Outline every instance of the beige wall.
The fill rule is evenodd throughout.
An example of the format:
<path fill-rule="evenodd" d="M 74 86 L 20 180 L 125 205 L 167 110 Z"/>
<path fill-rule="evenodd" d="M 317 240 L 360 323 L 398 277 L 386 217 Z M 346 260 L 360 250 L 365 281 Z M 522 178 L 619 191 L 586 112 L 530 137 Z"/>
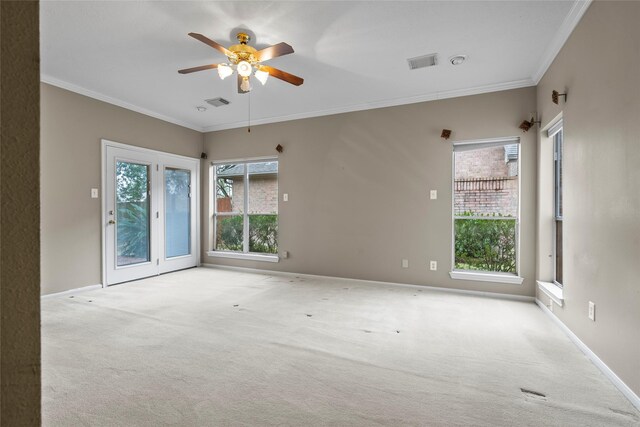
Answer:
<path fill-rule="evenodd" d="M 197 158 L 202 150 L 203 134 L 175 125 L 49 85 L 41 84 L 41 133 L 42 265 L 42 293 L 47 294 L 101 283 L 101 199 L 90 199 L 90 188 L 100 188 L 101 178 L 101 138 L 123 143 Z"/>
<path fill-rule="evenodd" d="M 535 109 L 535 88 L 516 90 L 258 126 L 250 130 L 236 129 L 205 134 L 205 145 L 210 161 L 276 155 L 275 145 L 281 144 L 285 151 L 279 155 L 279 192 L 289 194 L 289 202 L 279 202 L 279 249 L 289 251 L 290 257 L 276 264 L 222 259 L 206 256 L 210 234 L 210 221 L 203 221 L 203 262 L 373 280 L 408 283 L 534 296 L 535 262 L 535 182 L 536 146 L 535 133 L 522 134 L 517 125 Z M 513 285 L 454 280 L 447 275 L 451 267 L 452 164 L 451 141 L 456 140 L 511 136 L 522 136 L 522 214 L 521 273 L 525 278 L 523 285 Z M 443 127 L 454 130 L 452 140 L 445 141 L 439 137 Z M 438 272 L 428 271 L 428 260 L 438 260 Z M 438 189 L 438 200 L 429 200 L 430 189 Z M 402 258 L 409 259 L 409 269 L 400 268 Z M 204 194 L 208 195 L 208 179 L 203 178 Z M 203 205 L 206 209 L 210 202 L 206 196 Z M 208 167 L 204 167 L 203 177 L 208 177 Z"/>
<path fill-rule="evenodd" d="M 0 105 L 1 112 L 0 131 L 0 184 L 1 188 L 0 221 L 0 425 L 5 426 L 40 426 L 40 310 L 39 288 L 40 284 L 39 233 L 39 58 L 39 2 L 17 2 L 1 1 L 0 6 Z"/>
<path fill-rule="evenodd" d="M 636 393 L 640 391 L 640 197 L 640 2 L 596 2 L 592 4 L 540 83 L 538 89 L 538 107 L 544 126 L 562 112 L 564 121 L 565 187 L 564 198 L 564 308 L 554 307 L 554 313 Z M 548 280 L 551 271 L 546 260 L 551 252 L 549 212 L 541 212 L 540 261 L 539 271 L 542 279 Z M 541 138 L 541 154 L 546 150 L 547 154 L 541 160 L 542 187 L 549 187 L 550 141 Z M 568 100 L 557 105 L 551 104 L 552 89 L 561 91 L 568 90 Z M 588 300 L 596 303 L 596 323 L 587 318 Z M 539 206 L 549 208 L 550 200 L 542 200 Z"/>

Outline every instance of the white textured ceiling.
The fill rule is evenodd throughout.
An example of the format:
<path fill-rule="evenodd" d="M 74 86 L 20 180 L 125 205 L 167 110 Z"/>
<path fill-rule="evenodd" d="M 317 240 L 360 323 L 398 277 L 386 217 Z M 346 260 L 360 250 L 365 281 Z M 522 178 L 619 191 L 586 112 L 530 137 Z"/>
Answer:
<path fill-rule="evenodd" d="M 79 2 L 43 1 L 41 5 L 41 68 L 44 81 L 198 130 L 214 130 L 246 125 L 250 97 L 252 123 L 264 123 L 533 85 L 566 39 L 588 3 L 573 1 L 527 1 L 329 2 L 325 1 L 271 2 L 188 2 L 184 1 L 130 2 L 94 1 Z M 267 64 L 303 77 L 306 81 L 298 88 L 271 77 L 265 87 L 256 82 L 250 96 L 238 94 L 234 78 L 221 81 L 214 70 L 185 75 L 178 74 L 177 69 L 224 61 L 223 54 L 186 35 L 196 31 L 226 46 L 235 43 L 234 36 L 239 28 L 249 29 L 256 39 L 251 42 L 258 48 L 283 41 L 293 46 L 296 53 L 271 60 Z M 406 58 L 438 52 L 440 63 L 435 67 L 409 71 Z M 201 112 L 195 109 L 207 99 L 219 96 L 231 101 L 230 105 Z M 453 67 L 447 59 L 454 54 L 467 54 L 469 59 L 462 65 Z"/>

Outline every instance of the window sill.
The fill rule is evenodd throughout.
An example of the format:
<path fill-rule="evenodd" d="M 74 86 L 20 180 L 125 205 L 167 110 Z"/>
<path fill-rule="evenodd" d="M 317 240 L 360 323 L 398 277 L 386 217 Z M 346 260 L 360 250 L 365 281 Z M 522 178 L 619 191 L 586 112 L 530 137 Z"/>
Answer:
<path fill-rule="evenodd" d="M 248 260 L 252 261 L 275 262 L 275 263 L 279 262 L 279 256 L 272 254 L 264 255 L 266 254 L 246 253 L 231 252 L 219 251 L 208 251 L 207 255 L 211 257 L 227 258 L 232 259 Z"/>
<path fill-rule="evenodd" d="M 472 272 L 455 270 L 449 272 L 451 279 L 481 281 L 489 282 L 521 285 L 524 279 L 524 278 L 512 274 L 502 273 L 492 273 Z"/>
<path fill-rule="evenodd" d="M 558 305 L 562 308 L 564 299 L 563 296 L 563 289 L 553 283 L 540 281 L 537 281 L 538 289 L 539 289 Z"/>

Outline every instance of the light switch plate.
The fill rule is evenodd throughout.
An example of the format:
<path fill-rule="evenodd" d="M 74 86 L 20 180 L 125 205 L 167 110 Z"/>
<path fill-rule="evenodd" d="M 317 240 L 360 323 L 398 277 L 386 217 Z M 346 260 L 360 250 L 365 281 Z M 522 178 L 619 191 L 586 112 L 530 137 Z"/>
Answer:
<path fill-rule="evenodd" d="M 590 320 L 595 321 L 595 303 L 590 301 L 589 300 L 588 311 L 588 316 Z"/>
<path fill-rule="evenodd" d="M 283 201 L 286 202 L 289 200 L 288 193 L 284 193 L 283 196 Z"/>
<path fill-rule="evenodd" d="M 91 188 L 91 198 L 98 198 L 99 196 L 99 192 L 98 188 Z"/>
<path fill-rule="evenodd" d="M 430 199 L 432 200 L 436 200 L 437 198 L 437 190 L 430 190 Z"/>
<path fill-rule="evenodd" d="M 408 268 L 409 264 L 408 260 L 407 259 L 403 259 L 402 262 L 402 268 Z"/>

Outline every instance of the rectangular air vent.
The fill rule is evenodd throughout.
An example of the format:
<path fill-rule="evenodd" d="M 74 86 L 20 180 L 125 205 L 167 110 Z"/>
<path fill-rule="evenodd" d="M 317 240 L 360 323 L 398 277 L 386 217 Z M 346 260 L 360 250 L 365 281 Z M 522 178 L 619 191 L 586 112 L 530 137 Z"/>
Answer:
<path fill-rule="evenodd" d="M 210 99 L 208 99 L 204 101 L 211 105 L 217 107 L 224 106 L 230 104 L 230 101 L 220 97 L 216 98 Z"/>
<path fill-rule="evenodd" d="M 421 56 L 407 59 L 410 70 L 429 67 L 437 65 L 438 61 L 437 57 L 437 53 L 430 54 Z"/>

